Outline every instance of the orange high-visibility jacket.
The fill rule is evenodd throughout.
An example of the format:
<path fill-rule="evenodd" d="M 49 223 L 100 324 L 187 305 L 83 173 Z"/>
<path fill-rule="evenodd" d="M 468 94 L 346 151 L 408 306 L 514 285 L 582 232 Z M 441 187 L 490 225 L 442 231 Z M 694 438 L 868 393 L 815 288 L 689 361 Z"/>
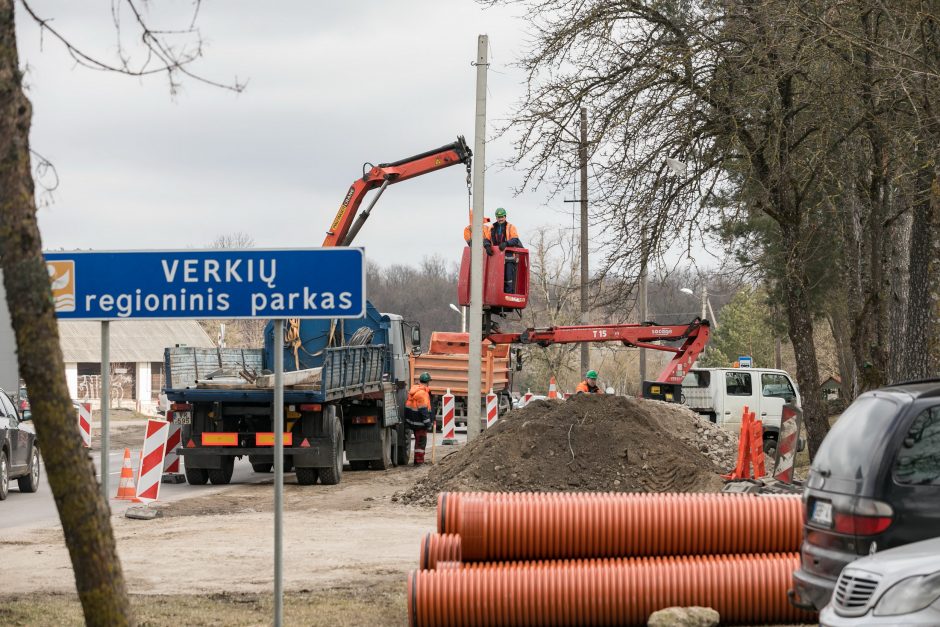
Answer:
<path fill-rule="evenodd" d="M 583 380 L 576 388 L 575 393 L 588 393 L 603 394 L 603 391 L 598 385 L 593 392 L 590 389 L 587 380 Z"/>
<path fill-rule="evenodd" d="M 483 236 L 485 240 L 490 240 L 490 235 L 491 225 L 487 223 L 483 223 Z M 464 228 L 464 240 L 469 243 L 471 239 L 471 224 Z"/>
<path fill-rule="evenodd" d="M 412 386 L 408 394 L 408 398 L 406 402 L 406 407 L 414 410 L 418 410 L 421 408 L 425 408 L 430 411 L 431 409 L 431 404 L 429 390 L 429 386 L 419 383 Z"/>

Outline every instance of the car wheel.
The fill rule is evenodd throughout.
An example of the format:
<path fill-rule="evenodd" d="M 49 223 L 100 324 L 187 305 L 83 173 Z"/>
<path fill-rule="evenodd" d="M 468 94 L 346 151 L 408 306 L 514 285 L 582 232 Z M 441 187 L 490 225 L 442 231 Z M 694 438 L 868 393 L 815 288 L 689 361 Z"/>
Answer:
<path fill-rule="evenodd" d="M 5 450 L 0 450 L 0 500 L 5 500 L 7 497 L 9 489 L 9 470 L 7 462 L 7 454 Z"/>
<path fill-rule="evenodd" d="M 30 462 L 29 471 L 27 475 L 18 479 L 19 492 L 29 493 L 33 493 L 37 491 L 39 486 L 40 472 L 40 458 L 39 451 L 37 446 L 33 446 Z"/>

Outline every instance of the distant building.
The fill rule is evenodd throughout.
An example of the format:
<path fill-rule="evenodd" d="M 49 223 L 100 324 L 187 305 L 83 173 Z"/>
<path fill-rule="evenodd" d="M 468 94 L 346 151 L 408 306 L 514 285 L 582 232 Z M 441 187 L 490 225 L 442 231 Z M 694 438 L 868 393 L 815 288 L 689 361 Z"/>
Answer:
<path fill-rule="evenodd" d="M 838 400 L 841 396 L 841 379 L 837 376 L 830 376 L 823 381 L 820 387 L 824 400 Z"/>
<path fill-rule="evenodd" d="M 211 347 L 216 346 L 197 321 L 156 320 L 112 321 L 109 326 L 111 367 L 110 376 L 111 406 L 137 410 L 146 413 L 155 413 L 160 392 L 164 384 L 164 349 L 178 344 L 196 347 Z M 68 387 L 72 398 L 90 402 L 95 409 L 100 407 L 102 383 L 100 322 L 60 320 L 58 324 Z"/>

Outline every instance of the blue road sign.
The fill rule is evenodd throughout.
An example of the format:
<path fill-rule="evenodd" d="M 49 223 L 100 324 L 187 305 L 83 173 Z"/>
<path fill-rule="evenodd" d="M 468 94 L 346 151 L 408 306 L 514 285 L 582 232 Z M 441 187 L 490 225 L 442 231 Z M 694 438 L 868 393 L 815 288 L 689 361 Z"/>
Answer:
<path fill-rule="evenodd" d="M 739 367 L 744 368 L 748 368 L 752 367 L 753 361 L 751 356 L 739 356 L 738 359 Z"/>
<path fill-rule="evenodd" d="M 66 319 L 107 320 L 140 319 L 318 318 L 358 318 L 365 314 L 365 271 L 363 251 L 357 248 L 317 248 L 319 249 L 66 252 L 45 252 L 58 318 Z"/>

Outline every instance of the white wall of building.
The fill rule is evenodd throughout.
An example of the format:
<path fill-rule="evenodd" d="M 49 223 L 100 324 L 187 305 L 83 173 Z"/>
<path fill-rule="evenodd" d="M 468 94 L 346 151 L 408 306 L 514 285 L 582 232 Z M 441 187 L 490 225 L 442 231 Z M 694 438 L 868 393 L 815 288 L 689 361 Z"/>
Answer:
<path fill-rule="evenodd" d="M 67 362 L 65 365 L 65 372 L 67 385 L 71 399 L 78 399 L 78 364 L 74 362 Z"/>

